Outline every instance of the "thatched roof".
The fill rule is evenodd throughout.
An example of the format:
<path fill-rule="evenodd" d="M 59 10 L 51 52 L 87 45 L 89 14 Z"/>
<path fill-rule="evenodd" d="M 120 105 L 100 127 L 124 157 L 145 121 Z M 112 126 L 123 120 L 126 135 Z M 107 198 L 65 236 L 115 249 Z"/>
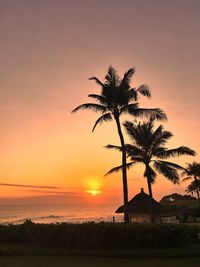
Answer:
<path fill-rule="evenodd" d="M 143 189 L 141 189 L 141 192 L 135 196 L 128 202 L 127 211 L 130 213 L 144 214 L 149 213 L 150 197 L 149 195 L 145 193 Z M 155 200 L 153 199 L 154 214 L 159 214 L 168 212 L 167 208 L 166 208 Z M 124 206 L 121 206 L 114 212 L 119 213 L 123 213 L 124 211 Z"/>

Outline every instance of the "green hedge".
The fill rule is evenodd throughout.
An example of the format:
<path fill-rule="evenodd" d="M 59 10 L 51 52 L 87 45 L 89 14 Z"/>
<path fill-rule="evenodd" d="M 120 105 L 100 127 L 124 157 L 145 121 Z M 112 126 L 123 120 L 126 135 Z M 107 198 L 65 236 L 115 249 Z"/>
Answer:
<path fill-rule="evenodd" d="M 167 225 L 161 224 L 157 225 L 145 224 L 131 224 L 127 225 L 122 223 L 118 223 L 114 224 L 110 223 L 101 223 L 69 224 L 65 223 L 57 224 L 36 224 L 29 222 L 27 222 L 21 225 L 0 225 L 0 244 L 12 243 L 13 244 L 29 244 L 43 246 L 51 246 L 62 247 L 70 249 L 124 249 L 147 248 L 159 248 L 182 247 L 199 241 L 199 228 L 195 226 L 179 225 Z"/>

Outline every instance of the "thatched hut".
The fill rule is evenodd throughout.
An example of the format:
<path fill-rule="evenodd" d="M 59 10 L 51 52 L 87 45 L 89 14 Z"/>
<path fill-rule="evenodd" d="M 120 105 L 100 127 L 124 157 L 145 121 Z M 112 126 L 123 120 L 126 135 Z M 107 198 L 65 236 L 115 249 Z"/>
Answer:
<path fill-rule="evenodd" d="M 129 216 L 129 218 L 130 222 L 145 223 L 149 223 L 150 221 L 150 217 L 149 213 L 150 209 L 150 197 L 149 195 L 145 193 L 143 188 L 141 188 L 141 192 L 135 196 L 128 202 L 127 209 Z M 161 221 L 160 219 L 161 215 L 162 215 L 168 212 L 168 210 L 154 199 L 153 200 L 153 206 L 155 217 L 155 222 L 159 222 Z M 124 206 L 120 206 L 116 211 L 116 213 L 123 213 L 124 211 Z"/>

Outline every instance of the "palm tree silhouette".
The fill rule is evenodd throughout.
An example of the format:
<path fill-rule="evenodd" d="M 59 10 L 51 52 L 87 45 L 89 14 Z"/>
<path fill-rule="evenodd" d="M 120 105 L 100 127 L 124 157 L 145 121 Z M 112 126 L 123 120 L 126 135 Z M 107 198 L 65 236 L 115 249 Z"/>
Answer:
<path fill-rule="evenodd" d="M 135 71 L 132 67 L 125 74 L 121 80 L 118 75 L 116 70 L 111 66 L 110 66 L 107 73 L 105 77 L 105 82 L 101 82 L 97 77 L 93 77 L 88 80 L 94 80 L 101 88 L 101 94 L 89 94 L 88 97 L 92 98 L 98 102 L 96 103 L 86 103 L 79 106 L 71 112 L 75 112 L 84 109 L 88 109 L 102 114 L 97 120 L 94 125 L 92 131 L 94 131 L 97 125 L 103 123 L 101 122 L 110 121 L 114 118 L 116 123 L 122 149 L 122 177 L 123 185 L 124 213 L 124 221 L 129 222 L 128 214 L 126 208 L 128 201 L 127 171 L 126 170 L 126 152 L 124 138 L 121 127 L 120 118 L 121 114 L 130 114 L 136 117 L 149 116 L 159 120 L 167 120 L 165 113 L 161 109 L 157 108 L 153 109 L 139 108 L 138 99 L 139 101 L 139 94 L 149 98 L 151 97 L 150 91 L 147 85 L 142 85 L 137 88 L 132 88 L 130 84 L 133 75 Z"/>
<path fill-rule="evenodd" d="M 127 155 L 130 159 L 130 163 L 127 163 L 127 169 L 137 163 L 141 163 L 145 165 L 144 177 L 147 178 L 148 189 L 150 197 L 150 218 L 152 223 L 156 222 L 155 221 L 153 208 L 152 201 L 153 197 L 152 190 L 152 185 L 155 181 L 157 175 L 156 171 L 158 172 L 174 183 L 174 184 L 179 183 L 179 179 L 178 170 L 184 170 L 184 168 L 177 164 L 167 161 L 163 160 L 171 157 L 183 155 L 195 155 L 195 151 L 185 146 L 181 146 L 177 148 L 171 149 L 166 148 L 165 145 L 169 139 L 173 136 L 171 132 L 164 130 L 162 124 L 155 130 L 152 128 L 154 127 L 153 120 L 150 120 L 150 122 L 147 122 L 136 124 L 126 121 L 124 124 L 126 131 L 132 142 L 132 144 L 128 144 L 124 147 L 126 147 Z M 105 148 L 121 150 L 123 149 L 120 146 L 109 145 Z M 122 167 L 121 165 L 110 170 L 107 174 L 109 174 L 120 170 Z"/>
<path fill-rule="evenodd" d="M 200 164 L 196 162 L 192 162 L 194 163 L 188 163 L 187 166 L 183 172 L 182 171 L 182 176 L 187 176 L 182 180 L 185 181 L 193 179 L 191 180 L 193 180 L 190 186 L 188 186 L 188 188 L 189 190 L 193 188 L 196 192 L 199 203 L 200 201 L 199 189 L 200 179 Z"/>
<path fill-rule="evenodd" d="M 194 192 L 197 193 L 196 189 L 197 189 L 199 193 L 200 187 L 200 179 L 197 179 L 195 183 L 195 180 L 194 180 L 188 185 L 186 190 L 184 191 L 191 194 L 192 194 L 193 197 Z"/>

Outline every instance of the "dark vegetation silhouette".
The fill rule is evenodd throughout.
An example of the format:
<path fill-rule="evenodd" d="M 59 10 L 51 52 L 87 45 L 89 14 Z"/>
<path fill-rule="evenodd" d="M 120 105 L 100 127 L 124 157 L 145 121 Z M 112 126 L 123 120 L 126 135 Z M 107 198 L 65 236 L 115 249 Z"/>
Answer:
<path fill-rule="evenodd" d="M 66 249 L 75 250 L 125 250 L 151 248 L 151 249 L 158 248 L 185 247 L 193 243 L 198 243 L 198 238 L 199 228 L 194 226 L 180 225 L 153 225 L 114 223 L 94 223 L 72 224 L 63 223 L 57 224 L 34 224 L 30 220 L 20 225 L 0 225 L 0 245 L 4 245 L 9 248 L 9 244 L 19 245 L 27 246 L 27 249 L 30 250 L 30 245 L 40 248 L 45 247 L 45 248 L 52 247 L 54 250 L 57 247 L 62 247 Z"/>
<path fill-rule="evenodd" d="M 166 204 L 171 203 L 175 201 L 196 200 L 196 198 L 190 195 L 184 195 L 177 193 L 172 193 L 172 194 L 164 196 L 161 198 L 160 203 L 163 204 L 168 203 Z"/>
<path fill-rule="evenodd" d="M 184 171 L 183 169 L 182 176 L 187 176 L 182 180 L 184 181 L 193 180 L 189 186 L 188 185 L 187 192 L 191 193 L 195 191 L 197 195 L 198 200 L 200 203 L 200 196 L 199 192 L 200 188 L 200 164 L 196 162 L 192 162 L 194 163 L 188 163 Z"/>
<path fill-rule="evenodd" d="M 165 113 L 161 109 L 157 108 L 152 109 L 142 108 L 139 107 L 139 94 L 149 98 L 151 97 L 150 91 L 148 86 L 143 84 L 137 88 L 131 87 L 131 79 L 135 71 L 133 68 L 130 68 L 124 75 L 121 80 L 118 75 L 116 70 L 111 66 L 110 66 L 107 73 L 105 77 L 105 81 L 101 82 L 97 77 L 91 77 L 90 80 L 94 80 L 101 88 L 100 94 L 89 94 L 88 97 L 94 99 L 98 103 L 86 103 L 79 106 L 71 112 L 76 112 L 80 110 L 90 110 L 101 113 L 101 116 L 97 120 L 94 125 L 92 131 L 94 131 L 97 125 L 114 119 L 116 123 L 118 133 L 121 145 L 122 159 L 122 176 L 123 188 L 124 214 L 124 220 L 127 224 L 129 221 L 127 210 L 128 196 L 128 192 L 126 162 L 126 153 L 124 137 L 122 131 L 120 119 L 121 115 L 125 114 L 129 114 L 135 117 L 140 117 L 147 116 L 159 120 L 166 120 L 167 118 Z"/>
<path fill-rule="evenodd" d="M 197 193 L 197 189 L 199 193 L 200 189 L 200 180 L 199 179 L 195 181 L 193 181 L 188 185 L 186 190 L 185 191 L 190 194 L 194 195 L 194 193 Z M 198 199 L 198 196 L 197 197 Z"/>
<path fill-rule="evenodd" d="M 185 146 L 181 146 L 177 148 L 169 149 L 165 146 L 168 140 L 173 136 L 171 132 L 165 131 L 162 125 L 154 130 L 154 123 L 152 119 L 148 122 L 135 124 L 131 122 L 127 121 L 124 124 L 127 133 L 132 143 L 125 145 L 127 156 L 131 160 L 127 164 L 127 168 L 131 167 L 137 163 L 142 163 L 145 167 L 144 176 L 147 180 L 148 189 L 150 197 L 150 214 L 151 222 L 154 223 L 155 219 L 152 202 L 153 196 L 152 189 L 152 185 L 155 181 L 158 172 L 175 184 L 179 182 L 179 175 L 177 171 L 185 169 L 181 166 L 172 162 L 166 161 L 165 159 L 177 156 L 188 155 L 195 156 L 195 151 Z M 116 149 L 120 151 L 122 150 L 122 147 L 117 146 L 113 145 L 107 145 L 106 148 L 111 149 Z M 107 174 L 110 174 L 117 171 L 121 170 L 122 166 L 118 166 L 110 170 Z"/>
<path fill-rule="evenodd" d="M 159 203 L 160 203 L 164 206 L 169 210 L 169 214 L 176 216 L 176 217 L 181 223 L 199 222 L 200 214 L 200 206 L 197 198 L 192 195 L 186 194 L 188 195 L 182 195 L 177 193 L 173 193 L 162 198 Z M 187 192 L 190 193 L 192 192 Z"/>

